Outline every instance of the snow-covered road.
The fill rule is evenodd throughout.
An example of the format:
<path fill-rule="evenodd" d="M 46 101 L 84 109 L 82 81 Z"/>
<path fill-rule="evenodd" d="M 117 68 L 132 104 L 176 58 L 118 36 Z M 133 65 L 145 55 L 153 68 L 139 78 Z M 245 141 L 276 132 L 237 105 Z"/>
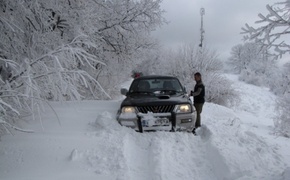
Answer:
<path fill-rule="evenodd" d="M 58 103 L 52 103 L 53 108 L 57 112 L 61 125 L 59 125 L 57 118 L 51 109 L 47 108 L 40 121 L 35 122 L 29 121 L 21 125 L 26 129 L 32 129 L 36 133 L 25 133 L 17 132 L 13 135 L 5 135 L 0 142 L 0 180 L 68 180 L 77 179 L 91 180 L 95 179 L 106 180 L 221 180 L 254 180 L 258 179 L 273 180 L 290 180 L 290 155 L 289 151 L 290 145 L 289 139 L 275 136 L 273 132 L 273 123 L 272 118 L 275 114 L 274 103 L 276 97 L 266 89 L 245 84 L 230 76 L 235 82 L 236 89 L 240 91 L 241 97 L 238 104 L 230 108 L 209 103 L 205 104 L 202 114 L 202 126 L 197 132 L 198 136 L 185 132 L 156 132 L 138 133 L 126 127 L 122 127 L 116 122 L 115 115 L 121 101 L 117 100 L 109 101 L 93 101 Z"/>
<path fill-rule="evenodd" d="M 131 129 L 119 126 L 115 121 L 112 121 L 111 113 L 103 112 L 98 117 L 94 123 L 90 123 L 90 131 L 85 134 L 96 142 L 95 146 L 88 151 L 88 149 L 75 149 L 70 159 L 75 162 L 82 162 L 84 168 L 97 174 L 100 179 L 135 179 L 146 180 L 150 179 L 154 180 L 165 179 L 171 180 L 180 179 L 222 179 L 226 173 L 221 165 L 224 162 L 216 157 L 220 156 L 215 148 L 208 145 L 209 137 L 204 137 L 210 133 L 206 132 L 198 137 L 190 133 L 182 132 L 159 132 L 137 133 Z M 215 162 L 211 162 L 214 158 Z M 219 171 L 214 171 L 218 168 Z"/>

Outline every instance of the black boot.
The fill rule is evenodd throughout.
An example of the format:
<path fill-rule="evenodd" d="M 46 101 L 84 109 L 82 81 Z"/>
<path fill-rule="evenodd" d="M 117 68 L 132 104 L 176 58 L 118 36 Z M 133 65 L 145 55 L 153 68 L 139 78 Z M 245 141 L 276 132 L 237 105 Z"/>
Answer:
<path fill-rule="evenodd" d="M 197 135 L 195 131 L 196 129 L 195 127 L 192 131 L 193 134 L 196 135 Z"/>

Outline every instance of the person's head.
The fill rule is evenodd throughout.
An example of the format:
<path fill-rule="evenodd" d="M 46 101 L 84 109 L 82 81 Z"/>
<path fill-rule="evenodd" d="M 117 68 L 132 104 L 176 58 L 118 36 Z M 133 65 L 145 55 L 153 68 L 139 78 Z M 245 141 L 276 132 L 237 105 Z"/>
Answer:
<path fill-rule="evenodd" d="M 195 81 L 201 81 L 201 74 L 198 72 L 194 74 L 194 77 Z"/>

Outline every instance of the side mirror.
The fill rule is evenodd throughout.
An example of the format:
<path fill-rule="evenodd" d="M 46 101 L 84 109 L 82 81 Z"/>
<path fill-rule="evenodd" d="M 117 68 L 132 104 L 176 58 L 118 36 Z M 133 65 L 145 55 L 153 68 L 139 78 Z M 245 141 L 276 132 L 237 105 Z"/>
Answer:
<path fill-rule="evenodd" d="M 128 92 L 129 91 L 125 88 L 121 88 L 120 93 L 121 91 L 121 94 L 126 96 Z"/>

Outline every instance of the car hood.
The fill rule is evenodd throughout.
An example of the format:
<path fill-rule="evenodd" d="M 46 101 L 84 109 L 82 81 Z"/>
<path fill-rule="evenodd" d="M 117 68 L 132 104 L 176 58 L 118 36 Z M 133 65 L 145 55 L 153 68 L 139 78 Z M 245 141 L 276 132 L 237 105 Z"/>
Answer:
<path fill-rule="evenodd" d="M 185 103 L 189 103 L 189 98 L 187 95 L 183 94 L 179 94 L 177 95 L 128 95 L 123 101 L 121 105 L 122 106 L 143 106 L 162 105 L 173 105 Z"/>

